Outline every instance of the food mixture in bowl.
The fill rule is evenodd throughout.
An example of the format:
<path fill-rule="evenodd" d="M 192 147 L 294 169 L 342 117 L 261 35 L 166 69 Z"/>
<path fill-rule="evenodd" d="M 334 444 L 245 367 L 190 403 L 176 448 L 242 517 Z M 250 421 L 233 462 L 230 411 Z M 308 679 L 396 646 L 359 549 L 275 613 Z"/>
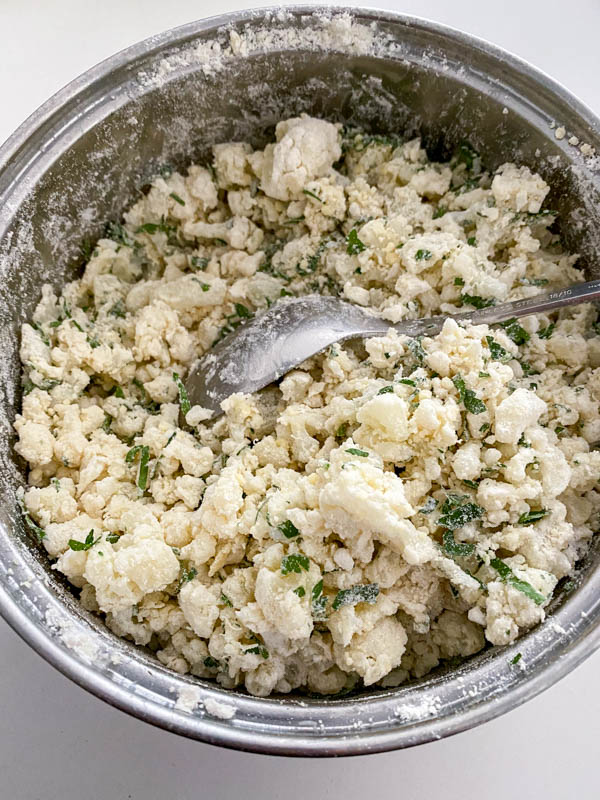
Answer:
<path fill-rule="evenodd" d="M 24 397 L 16 450 L 29 463 L 29 486 L 21 497 L 26 521 L 90 610 L 101 613 L 112 632 L 152 649 L 167 667 L 261 695 L 298 689 L 332 695 L 358 684 L 391 686 L 425 674 L 443 660 L 475 654 L 488 642 L 502 646 L 542 620 L 558 580 L 568 575 L 591 541 L 600 505 L 600 453 L 590 448 L 600 437 L 600 343 L 590 305 L 497 325 L 460 327 L 450 318 L 438 336 L 416 340 L 395 334 L 332 347 L 281 379 L 277 392 L 230 397 L 216 422 L 201 406 L 190 407 L 182 381 L 194 359 L 250 317 L 284 297 L 315 292 L 339 295 L 391 321 L 475 309 L 581 280 L 574 255 L 565 253 L 551 227 L 556 215 L 542 206 L 549 187 L 527 168 L 506 164 L 489 175 L 474 150 L 464 144 L 449 163 L 432 163 L 419 143 L 357 133 L 305 116 L 278 123 L 275 141 L 259 152 L 243 142 L 217 145 L 210 167 L 191 166 L 185 176 L 166 169 L 89 254 L 83 276 L 65 287 L 60 298 L 46 285 L 31 323 L 23 325 Z"/>

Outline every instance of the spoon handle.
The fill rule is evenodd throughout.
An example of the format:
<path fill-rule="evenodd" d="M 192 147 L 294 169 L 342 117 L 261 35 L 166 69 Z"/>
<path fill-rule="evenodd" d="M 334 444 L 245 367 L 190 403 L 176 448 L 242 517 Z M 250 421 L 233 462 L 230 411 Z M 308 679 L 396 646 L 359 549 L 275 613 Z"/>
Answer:
<path fill-rule="evenodd" d="M 509 319 L 553 310 L 562 307 L 600 300 L 600 280 L 596 280 L 573 285 L 563 289 L 546 292 L 527 298 L 491 306 L 450 316 L 438 316 L 422 320 L 402 322 L 394 326 L 398 331 L 410 335 L 434 335 L 440 331 L 446 319 L 451 318 L 458 322 L 468 322 L 472 324 L 495 324 Z"/>

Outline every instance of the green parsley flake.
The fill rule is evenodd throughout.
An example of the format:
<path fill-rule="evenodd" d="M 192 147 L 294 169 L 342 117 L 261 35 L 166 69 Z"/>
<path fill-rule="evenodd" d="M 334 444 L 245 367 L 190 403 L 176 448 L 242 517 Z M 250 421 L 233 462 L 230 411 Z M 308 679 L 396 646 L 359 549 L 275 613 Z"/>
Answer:
<path fill-rule="evenodd" d="M 332 607 L 334 611 L 344 606 L 357 604 L 363 602 L 370 604 L 375 604 L 379 591 L 379 585 L 373 582 L 372 584 L 356 585 L 348 589 L 343 589 L 338 592 L 333 602 Z"/>
<path fill-rule="evenodd" d="M 522 655 L 520 652 L 515 655 L 513 659 L 511 659 L 509 663 L 512 665 L 514 665 L 518 664 L 522 657 Z"/>
<path fill-rule="evenodd" d="M 442 516 L 438 520 L 439 525 L 453 531 L 462 527 L 472 521 L 478 519 L 483 516 L 484 509 L 472 502 L 463 502 L 469 498 L 465 495 L 459 495 L 450 493 L 442 506 L 441 511 Z"/>
<path fill-rule="evenodd" d="M 220 662 L 211 656 L 207 656 L 203 662 L 204 666 L 210 669 L 220 669 Z"/>
<path fill-rule="evenodd" d="M 357 448 L 347 448 L 346 451 L 347 452 L 353 455 L 355 455 L 361 457 L 365 457 L 365 458 L 369 456 L 369 454 L 367 451 L 361 450 Z"/>
<path fill-rule="evenodd" d="M 311 607 L 312 615 L 315 621 L 324 621 L 327 616 L 326 607 L 327 609 L 327 599 L 323 594 L 323 581 L 321 578 L 314 587 L 311 592 Z"/>
<path fill-rule="evenodd" d="M 46 537 L 46 533 L 41 527 L 36 524 L 29 514 L 23 501 L 20 497 L 18 500 L 25 524 L 36 537 L 37 541 L 40 542 Z"/>
<path fill-rule="evenodd" d="M 504 362 L 509 361 L 514 357 L 509 352 L 493 339 L 493 337 L 488 335 L 486 339 L 492 360 Z"/>
<path fill-rule="evenodd" d="M 537 511 L 531 511 L 521 514 L 518 520 L 519 525 L 527 526 L 531 525 L 540 520 L 544 517 L 549 513 L 547 509 L 542 509 Z"/>
<path fill-rule="evenodd" d="M 405 378 L 399 379 L 399 383 L 410 386 L 415 387 L 417 385 L 415 381 L 411 379 Z"/>
<path fill-rule="evenodd" d="M 197 575 L 197 571 L 195 567 L 188 567 L 182 566 L 178 586 L 179 590 L 184 584 L 193 580 Z"/>
<path fill-rule="evenodd" d="M 119 318 L 125 318 L 127 313 L 124 305 L 123 300 L 118 300 L 111 308 L 108 313 L 112 316 Z"/>
<path fill-rule="evenodd" d="M 297 596 L 301 598 L 305 596 L 306 592 L 304 587 L 300 586 L 296 588 L 293 591 Z"/>
<path fill-rule="evenodd" d="M 307 571 L 309 570 L 310 563 L 308 557 L 299 553 L 293 553 L 282 558 L 281 565 L 281 574 L 286 575 L 293 573 L 301 574 L 302 570 Z"/>
<path fill-rule="evenodd" d="M 354 255 L 363 252 L 366 248 L 365 244 L 359 239 L 356 229 L 352 229 L 349 234 L 347 238 L 347 254 Z"/>
<path fill-rule="evenodd" d="M 220 601 L 226 605 L 228 607 L 233 607 L 233 604 L 231 600 L 222 592 L 221 591 L 220 597 Z"/>
<path fill-rule="evenodd" d="M 438 505 L 438 501 L 433 497 L 429 497 L 426 501 L 424 506 L 418 511 L 423 514 L 428 514 L 433 512 Z"/>
<path fill-rule="evenodd" d="M 286 520 L 277 526 L 277 528 L 286 538 L 291 539 L 296 537 L 300 535 L 300 531 L 298 529 L 290 520 Z"/>
<path fill-rule="evenodd" d="M 475 415 L 483 413 L 487 410 L 485 404 L 478 398 L 473 390 L 467 388 L 464 380 L 459 373 L 452 378 L 452 380 L 459 394 L 460 399 L 463 403 L 467 411 Z"/>
<path fill-rule="evenodd" d="M 174 192 L 171 192 L 169 196 L 173 199 L 180 205 L 185 206 L 185 201 L 178 195 Z"/>
<path fill-rule="evenodd" d="M 551 323 L 551 324 L 544 328 L 538 330 L 537 334 L 539 338 L 544 339 L 548 339 L 551 337 L 554 330 L 556 326 L 555 323 Z"/>
<path fill-rule="evenodd" d="M 389 393 L 393 393 L 393 389 L 394 390 L 392 385 L 388 385 L 383 387 L 376 393 L 379 395 Z"/>
<path fill-rule="evenodd" d="M 321 198 L 315 193 L 307 189 L 303 189 L 303 193 L 308 196 L 316 200 L 321 203 L 324 203 L 324 200 Z"/>
<path fill-rule="evenodd" d="M 191 404 L 188 397 L 185 387 L 178 374 L 174 372 L 172 376 L 175 383 L 177 387 L 179 394 L 179 401 L 181 414 L 185 417 L 191 408 Z"/>
<path fill-rule="evenodd" d="M 255 645 L 248 648 L 244 651 L 244 654 L 254 654 L 259 655 L 265 660 L 269 658 L 269 653 L 267 649 L 264 645 Z"/>
<path fill-rule="evenodd" d="M 138 487 L 141 491 L 145 491 L 147 483 L 148 473 L 149 451 L 149 446 L 145 445 L 136 445 L 130 449 L 126 456 L 126 463 L 132 463 L 140 454 L 140 459 L 137 482 Z"/>
<path fill-rule="evenodd" d="M 516 318 L 512 318 L 504 322 L 498 324 L 505 330 L 508 336 L 518 345 L 522 345 L 528 342 L 530 338 L 529 334 L 523 327 L 519 325 Z"/>
<path fill-rule="evenodd" d="M 547 599 L 534 589 L 528 582 L 518 578 L 513 572 L 511 568 L 500 558 L 495 557 L 491 559 L 490 564 L 499 574 L 503 582 L 507 583 L 524 594 L 538 605 L 543 604 Z"/>
<path fill-rule="evenodd" d="M 483 298 L 480 296 L 474 296 L 464 293 L 461 296 L 462 304 L 470 305 L 478 309 L 481 309 L 495 305 L 495 300 L 492 298 Z"/>
<path fill-rule="evenodd" d="M 415 259 L 418 261 L 427 260 L 431 259 L 433 255 L 432 252 L 426 249 L 418 249 L 415 255 Z"/>
<path fill-rule="evenodd" d="M 471 543 L 456 542 L 453 531 L 451 530 L 446 530 L 443 534 L 443 550 L 449 555 L 455 557 L 463 557 L 472 555 L 476 547 Z"/>
<path fill-rule="evenodd" d="M 88 533 L 84 542 L 72 539 L 69 539 L 68 544 L 69 548 L 74 551 L 87 551 L 101 539 L 101 536 L 94 540 L 94 530 L 92 529 Z"/>

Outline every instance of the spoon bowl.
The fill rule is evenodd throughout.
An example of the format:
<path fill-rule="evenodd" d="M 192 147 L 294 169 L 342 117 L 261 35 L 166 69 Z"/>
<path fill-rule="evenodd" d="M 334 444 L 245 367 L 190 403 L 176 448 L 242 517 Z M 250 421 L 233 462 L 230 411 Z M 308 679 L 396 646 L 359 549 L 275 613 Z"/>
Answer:
<path fill-rule="evenodd" d="M 384 335 L 390 328 L 401 334 L 412 337 L 437 335 L 448 317 L 460 323 L 493 324 L 535 313 L 547 312 L 560 307 L 598 300 L 600 296 L 600 281 L 590 281 L 531 297 L 458 314 L 451 317 L 437 316 L 428 319 L 408 320 L 393 324 L 377 316 L 371 311 L 333 296 L 310 295 L 282 300 L 239 327 L 200 358 L 187 375 L 186 390 L 191 405 L 199 405 L 212 411 L 215 417 L 222 413 L 221 403 L 234 393 L 252 393 L 264 388 L 327 347 L 346 340 Z"/>

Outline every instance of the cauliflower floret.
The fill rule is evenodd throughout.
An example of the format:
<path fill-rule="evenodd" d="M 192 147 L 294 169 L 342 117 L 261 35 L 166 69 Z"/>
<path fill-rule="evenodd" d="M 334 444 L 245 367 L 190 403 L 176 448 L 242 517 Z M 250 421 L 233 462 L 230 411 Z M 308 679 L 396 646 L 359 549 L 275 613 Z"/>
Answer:
<path fill-rule="evenodd" d="M 549 190 L 548 186 L 539 176 L 534 174 L 525 166 L 518 167 L 513 164 L 504 164 L 497 171 L 493 179 L 491 191 L 498 206 L 506 206 L 517 211 L 524 211 L 530 213 L 538 213 Z"/>
<path fill-rule="evenodd" d="M 341 154 L 338 130 L 336 126 L 325 121 L 307 117 L 299 117 L 279 123 L 276 128 L 277 144 L 266 146 L 260 172 L 262 190 L 269 196 L 281 200 L 290 200 L 299 195 L 309 181 L 325 176 L 334 162 L 338 160 Z"/>
<path fill-rule="evenodd" d="M 516 444 L 523 433 L 526 429 L 536 424 L 539 418 L 546 410 L 546 403 L 533 392 L 523 388 L 519 388 L 501 402 L 496 409 L 495 415 L 494 434 L 499 442 Z"/>
<path fill-rule="evenodd" d="M 106 612 L 118 611 L 138 603 L 147 593 L 162 590 L 179 576 L 179 562 L 172 549 L 156 536 L 155 530 L 146 525 L 139 525 L 133 533 L 123 536 L 115 546 L 102 542 L 102 550 L 94 546 L 89 552 L 84 577 L 96 589 L 96 598 L 100 609 Z"/>
<path fill-rule="evenodd" d="M 203 638 L 209 638 L 219 615 L 218 598 L 217 588 L 209 588 L 199 581 L 194 579 L 183 584 L 178 597 L 180 606 L 186 621 L 197 635 Z"/>
<path fill-rule="evenodd" d="M 347 647 L 334 644 L 334 653 L 338 666 L 347 671 L 353 671 L 357 673 L 363 678 L 365 685 L 371 685 L 379 680 L 400 664 L 408 639 L 405 629 L 399 621 L 392 617 L 385 617 L 368 632 L 355 635 Z"/>
<path fill-rule="evenodd" d="M 320 492 L 319 507 L 327 525 L 339 535 L 355 558 L 365 563 L 370 560 L 375 540 L 379 540 L 402 555 L 411 564 L 423 563 L 430 559 L 436 550 L 427 534 L 419 530 L 406 518 L 414 512 L 405 497 L 402 480 L 390 472 L 383 472 L 380 465 L 372 459 L 351 453 L 353 441 L 349 439 L 343 447 L 331 455 L 330 479 Z"/>

